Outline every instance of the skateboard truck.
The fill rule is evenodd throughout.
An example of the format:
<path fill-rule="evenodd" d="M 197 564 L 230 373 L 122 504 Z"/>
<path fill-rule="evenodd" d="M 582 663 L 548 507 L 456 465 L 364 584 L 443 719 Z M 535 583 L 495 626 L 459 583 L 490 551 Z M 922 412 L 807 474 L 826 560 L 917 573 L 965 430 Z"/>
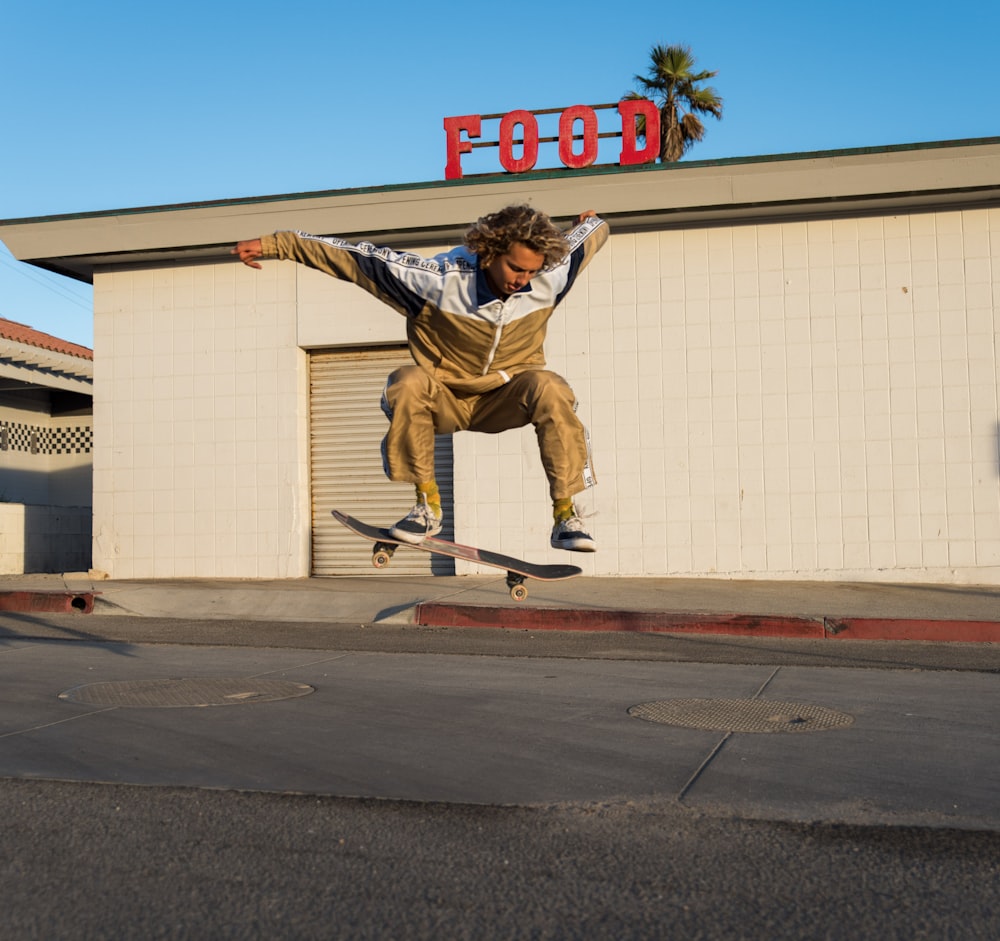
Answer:
<path fill-rule="evenodd" d="M 395 544 L 380 542 L 376 542 L 373 547 L 372 554 L 372 563 L 375 568 L 385 568 L 390 562 L 397 547 Z"/>
<path fill-rule="evenodd" d="M 527 576 L 515 572 L 507 571 L 506 583 L 510 593 L 511 598 L 515 601 L 524 601 L 529 593 L 527 587 L 524 583 Z"/>
<path fill-rule="evenodd" d="M 379 570 L 388 566 L 397 548 L 397 544 L 382 542 L 377 542 L 373 545 L 372 554 L 372 565 Z M 513 601 L 524 601 L 528 595 L 528 589 L 525 584 L 526 576 L 508 569 L 506 577 L 506 583 Z"/>

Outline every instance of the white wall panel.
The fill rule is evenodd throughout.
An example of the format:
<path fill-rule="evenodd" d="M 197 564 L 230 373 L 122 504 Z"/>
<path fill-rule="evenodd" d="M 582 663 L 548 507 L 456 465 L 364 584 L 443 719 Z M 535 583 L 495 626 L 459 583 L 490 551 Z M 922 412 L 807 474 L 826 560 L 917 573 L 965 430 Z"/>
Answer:
<path fill-rule="evenodd" d="M 593 527 L 601 550 L 584 564 L 595 573 L 922 580 L 995 583 L 1000 577 L 1000 474 L 997 381 L 997 300 L 1000 295 L 1000 210 L 964 211 L 615 235 L 553 320 L 548 347 L 550 365 L 571 380 L 592 430 L 598 476 Z M 468 540 L 546 560 L 558 555 L 546 547 L 548 508 L 530 431 L 502 443 L 470 437 L 456 452 L 457 497 Z M 521 482 L 491 479 L 490 471 L 513 446 L 527 469 Z M 498 488 L 509 497 L 502 512 L 493 512 Z"/>
<path fill-rule="evenodd" d="M 231 264 L 171 269 L 121 271 L 98 275 L 95 284 L 95 377 L 94 566 L 117 578 L 166 577 L 291 577 L 308 575 L 309 529 L 306 360 L 296 341 L 295 268 L 269 265 L 259 272 Z"/>
<path fill-rule="evenodd" d="M 1000 477 L 997 376 L 1000 287 L 1000 210 L 963 210 L 614 234 L 551 321 L 548 364 L 571 381 L 592 436 L 599 487 L 579 500 L 599 542 L 599 553 L 573 559 L 595 574 L 881 579 L 997 583 L 1000 579 Z M 304 347 L 376 346 L 401 340 L 405 322 L 354 288 L 288 263 L 269 263 L 261 273 L 230 265 L 100 274 L 95 290 L 95 565 L 118 577 L 201 575 L 288 576 L 308 573 L 308 491 Z M 542 561 L 566 556 L 548 548 L 551 513 L 533 430 L 524 429 L 497 436 L 459 434 L 454 441 L 456 539 Z"/>

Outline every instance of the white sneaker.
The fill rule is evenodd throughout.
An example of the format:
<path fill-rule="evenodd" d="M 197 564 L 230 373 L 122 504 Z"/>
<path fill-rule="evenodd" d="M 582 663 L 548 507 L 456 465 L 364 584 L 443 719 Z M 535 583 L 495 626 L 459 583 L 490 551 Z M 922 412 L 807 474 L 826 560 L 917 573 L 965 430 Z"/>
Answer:
<path fill-rule="evenodd" d="M 593 552 L 597 549 L 595 540 L 587 533 L 583 520 L 575 514 L 570 517 L 557 523 L 553 528 L 550 543 L 555 548 L 573 551 Z"/>
<path fill-rule="evenodd" d="M 398 541 L 413 544 L 418 544 L 428 537 L 438 534 L 443 529 L 443 515 L 438 515 L 425 500 L 416 504 L 407 515 L 389 530 L 391 536 Z"/>

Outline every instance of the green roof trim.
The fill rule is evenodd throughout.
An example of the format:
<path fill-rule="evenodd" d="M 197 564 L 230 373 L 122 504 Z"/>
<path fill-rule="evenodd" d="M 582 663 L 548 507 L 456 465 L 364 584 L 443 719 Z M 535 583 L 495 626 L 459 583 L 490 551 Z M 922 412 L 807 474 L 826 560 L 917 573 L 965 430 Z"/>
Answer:
<path fill-rule="evenodd" d="M 752 156 L 747 156 L 669 163 L 651 163 L 624 167 L 616 164 L 603 164 L 580 169 L 554 168 L 518 174 L 503 172 L 471 175 L 455 180 L 440 180 L 378 186 L 358 187 L 194 202 L 0 220 L 0 226 L 8 225 L 97 218 L 215 207 L 261 205 L 272 203 L 350 195 L 379 194 L 510 182 L 518 178 L 537 180 L 564 178 L 581 178 L 638 173 L 666 173 L 692 169 L 774 163 L 801 160 L 925 151 L 1000 144 L 1000 137 L 990 137 L 929 142 Z"/>

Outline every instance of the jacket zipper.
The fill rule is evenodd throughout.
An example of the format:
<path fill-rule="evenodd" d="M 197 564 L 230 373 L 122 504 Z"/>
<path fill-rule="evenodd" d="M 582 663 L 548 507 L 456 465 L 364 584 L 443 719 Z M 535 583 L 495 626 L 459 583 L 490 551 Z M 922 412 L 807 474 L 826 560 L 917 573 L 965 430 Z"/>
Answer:
<path fill-rule="evenodd" d="M 499 345 L 503 330 L 503 324 L 502 322 L 497 325 L 492 346 L 488 354 L 485 366 L 482 371 L 483 377 L 488 373 L 493 362 Z"/>
<path fill-rule="evenodd" d="M 483 369 L 481 375 L 485 376 L 489 371 L 495 358 L 501 339 L 503 331 L 507 318 L 507 306 L 505 302 L 502 306 L 500 314 L 498 318 L 492 345 L 490 349 Z"/>

